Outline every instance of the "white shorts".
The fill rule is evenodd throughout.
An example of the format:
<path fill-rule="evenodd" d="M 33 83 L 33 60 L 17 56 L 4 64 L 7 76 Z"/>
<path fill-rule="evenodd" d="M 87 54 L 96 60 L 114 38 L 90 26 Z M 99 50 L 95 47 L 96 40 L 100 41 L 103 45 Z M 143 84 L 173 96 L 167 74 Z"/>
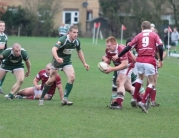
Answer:
<path fill-rule="evenodd" d="M 124 74 L 128 76 L 130 79 L 131 77 L 131 75 L 133 71 L 133 68 L 128 68 L 121 70 L 117 71 L 118 76 L 120 74 Z"/>
<path fill-rule="evenodd" d="M 136 66 L 139 74 L 144 74 L 146 76 L 152 75 L 156 74 L 156 67 L 155 69 L 154 65 L 148 63 L 144 63 L 136 62 Z"/>
<path fill-rule="evenodd" d="M 34 89 L 34 96 L 39 95 L 43 94 L 42 93 L 42 90 L 39 90 L 35 89 L 35 86 Z"/>

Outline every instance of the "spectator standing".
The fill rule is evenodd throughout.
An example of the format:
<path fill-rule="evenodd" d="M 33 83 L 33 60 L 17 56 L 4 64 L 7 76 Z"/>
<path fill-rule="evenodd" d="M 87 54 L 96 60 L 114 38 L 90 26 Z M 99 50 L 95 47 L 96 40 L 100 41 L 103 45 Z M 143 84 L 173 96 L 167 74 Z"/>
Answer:
<path fill-rule="evenodd" d="M 178 44 L 179 36 L 179 34 L 177 30 L 177 27 L 175 27 L 174 26 L 173 31 L 171 34 L 171 40 L 172 44 L 171 42 L 172 46 L 171 51 L 174 46 L 174 53 L 176 53 L 176 48 Z"/>
<path fill-rule="evenodd" d="M 65 35 L 67 35 L 69 29 L 63 22 L 62 24 L 58 29 L 60 38 L 61 37 Z"/>

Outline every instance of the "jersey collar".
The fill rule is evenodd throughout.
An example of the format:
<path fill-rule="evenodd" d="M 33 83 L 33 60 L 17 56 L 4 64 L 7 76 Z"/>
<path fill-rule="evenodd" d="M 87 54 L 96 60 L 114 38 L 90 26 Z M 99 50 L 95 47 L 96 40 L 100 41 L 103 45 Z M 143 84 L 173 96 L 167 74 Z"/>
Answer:
<path fill-rule="evenodd" d="M 4 33 L 0 33 L 0 36 L 4 36 L 5 34 Z"/>
<path fill-rule="evenodd" d="M 152 32 L 152 30 L 150 29 L 146 29 L 141 32 Z"/>
<path fill-rule="evenodd" d="M 67 40 L 68 40 L 72 43 L 76 42 L 74 41 L 76 40 L 71 41 L 69 37 L 69 33 L 67 36 Z"/>

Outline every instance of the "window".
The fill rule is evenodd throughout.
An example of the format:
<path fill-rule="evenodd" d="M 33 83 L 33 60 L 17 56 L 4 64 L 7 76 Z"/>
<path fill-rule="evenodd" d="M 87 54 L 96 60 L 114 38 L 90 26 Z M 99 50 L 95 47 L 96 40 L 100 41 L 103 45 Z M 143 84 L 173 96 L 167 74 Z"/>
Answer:
<path fill-rule="evenodd" d="M 93 18 L 92 15 L 92 11 L 87 11 L 87 20 L 91 20 Z"/>
<path fill-rule="evenodd" d="M 66 25 L 70 25 L 77 24 L 79 21 L 79 11 L 63 11 L 63 21 Z"/>
<path fill-rule="evenodd" d="M 71 24 L 71 13 L 65 13 L 65 24 Z"/>

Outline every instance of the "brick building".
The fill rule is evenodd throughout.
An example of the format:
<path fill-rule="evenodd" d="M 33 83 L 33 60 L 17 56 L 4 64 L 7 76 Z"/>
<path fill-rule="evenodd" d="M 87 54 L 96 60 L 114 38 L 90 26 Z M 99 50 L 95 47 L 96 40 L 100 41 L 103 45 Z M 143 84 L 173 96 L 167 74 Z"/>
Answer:
<path fill-rule="evenodd" d="M 80 24 L 80 29 L 83 35 L 84 34 L 86 33 L 86 21 L 91 19 L 96 18 L 98 17 L 99 9 L 99 4 L 98 0 L 57 0 L 60 2 L 60 6 L 61 6 L 59 11 L 56 15 L 54 19 L 54 29 L 56 29 L 63 23 L 65 23 L 67 25 Z M 0 2 L 5 2 L 10 6 L 19 6 L 19 5 L 23 7 L 24 3 L 24 0 L 0 0 Z"/>

